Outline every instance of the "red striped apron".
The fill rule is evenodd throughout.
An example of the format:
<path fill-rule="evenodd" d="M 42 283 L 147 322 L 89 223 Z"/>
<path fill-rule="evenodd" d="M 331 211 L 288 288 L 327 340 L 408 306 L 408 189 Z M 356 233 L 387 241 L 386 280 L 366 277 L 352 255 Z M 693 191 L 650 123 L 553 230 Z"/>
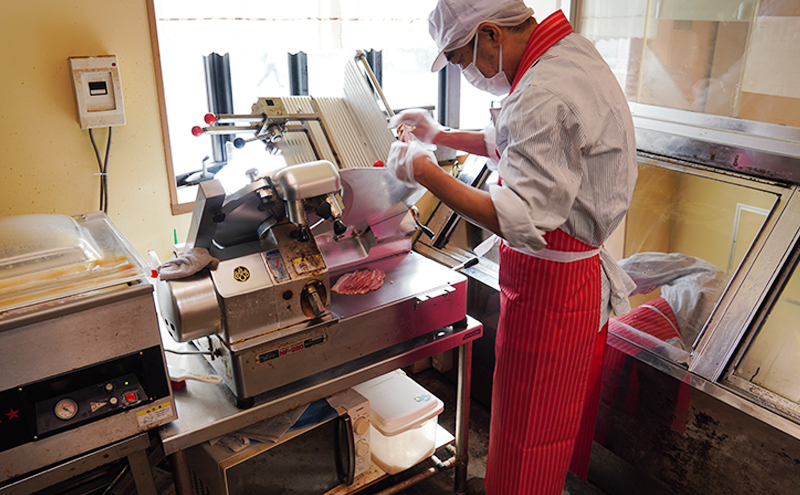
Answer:
<path fill-rule="evenodd" d="M 569 468 L 571 472 L 583 480 L 587 480 L 597 413 L 600 400 L 603 379 L 604 359 L 606 352 L 609 325 L 606 323 L 596 338 L 594 346 L 587 380 L 588 384 L 584 401 L 584 408 L 578 433 L 576 439 L 575 446 Z"/>
<path fill-rule="evenodd" d="M 668 302 L 662 297 L 658 297 L 633 309 L 625 315 L 610 319 L 610 329 L 614 334 L 625 337 L 632 333 L 631 328 L 638 330 L 665 342 L 671 339 L 682 337 L 677 320 Z M 634 355 L 637 351 L 636 347 L 626 345 L 622 350 Z M 634 336 L 629 340 L 642 341 Z"/>
<path fill-rule="evenodd" d="M 598 338 L 605 334 L 598 332 L 601 313 L 601 269 L 599 256 L 568 262 L 550 261 L 516 251 L 502 244 L 500 251 L 501 310 L 495 346 L 496 360 L 493 388 L 489 446 L 486 473 L 486 486 L 488 495 L 514 495 L 561 494 L 584 407 L 593 351 Z M 568 235 L 559 229 L 544 235 L 550 251 L 583 252 L 597 249 Z"/>

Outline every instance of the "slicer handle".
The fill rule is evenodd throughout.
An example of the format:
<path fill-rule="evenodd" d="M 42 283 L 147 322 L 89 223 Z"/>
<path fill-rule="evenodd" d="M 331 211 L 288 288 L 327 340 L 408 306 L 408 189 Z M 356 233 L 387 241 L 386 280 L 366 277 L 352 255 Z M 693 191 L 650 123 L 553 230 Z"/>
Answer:
<path fill-rule="evenodd" d="M 466 261 L 453 267 L 452 266 L 452 270 L 457 271 L 477 265 L 479 263 L 479 259 L 476 255 L 476 257 L 473 257 Z"/>
<path fill-rule="evenodd" d="M 315 317 L 319 317 L 323 315 L 326 311 L 325 306 L 319 293 L 312 283 L 305 286 L 304 295 Z"/>
<path fill-rule="evenodd" d="M 435 237 L 435 233 L 431 229 L 424 225 L 420 221 L 420 216 L 418 208 L 414 204 L 414 206 L 409 207 L 413 219 L 418 228 L 429 238 L 433 239 Z"/>

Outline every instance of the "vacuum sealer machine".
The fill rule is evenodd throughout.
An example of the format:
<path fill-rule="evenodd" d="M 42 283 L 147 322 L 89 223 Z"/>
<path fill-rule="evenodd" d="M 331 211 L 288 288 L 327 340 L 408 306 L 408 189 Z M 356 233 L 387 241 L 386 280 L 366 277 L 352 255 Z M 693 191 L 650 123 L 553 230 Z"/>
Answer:
<path fill-rule="evenodd" d="M 98 212 L 73 217 L 62 215 L 28 215 L 0 218 L 0 327 L 0 463 L 0 486 L 21 476 L 142 433 L 177 418 L 162 349 L 152 285 L 147 281 L 144 262 L 103 212 Z"/>

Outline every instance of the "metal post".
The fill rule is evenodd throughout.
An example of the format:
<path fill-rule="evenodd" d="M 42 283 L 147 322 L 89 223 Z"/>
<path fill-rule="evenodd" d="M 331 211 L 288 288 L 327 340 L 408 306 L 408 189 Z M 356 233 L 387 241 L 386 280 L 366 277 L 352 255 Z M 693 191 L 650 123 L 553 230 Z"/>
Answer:
<path fill-rule="evenodd" d="M 460 124 L 460 83 L 461 79 L 459 67 L 448 63 L 439 73 L 438 110 L 438 119 L 439 123 L 447 127 L 454 128 L 459 128 Z"/>
<path fill-rule="evenodd" d="M 228 114 L 233 113 L 232 88 L 230 69 L 230 54 L 221 55 L 212 53 L 203 57 L 208 108 L 209 112 L 213 114 Z M 215 164 L 226 164 L 228 159 L 226 143 L 234 138 L 228 135 L 216 135 L 211 137 L 212 151 L 212 157 Z"/>
<path fill-rule="evenodd" d="M 179 450 L 168 456 L 170 465 L 172 469 L 172 473 L 177 495 L 193 495 L 192 489 L 191 478 L 185 453 L 183 450 Z"/>
<path fill-rule="evenodd" d="M 367 61 L 375 76 L 378 85 L 382 87 L 382 51 L 371 49 L 367 51 L 366 50 L 365 54 Z"/>
<path fill-rule="evenodd" d="M 455 494 L 460 495 L 467 494 L 467 474 L 469 457 L 468 450 L 469 421 L 471 376 L 472 344 L 471 341 L 459 346 L 458 381 L 456 416 L 456 436 L 455 440 L 457 464 L 455 474 Z"/>
<path fill-rule="evenodd" d="M 288 54 L 289 77 L 290 87 L 290 94 L 293 96 L 308 96 L 309 92 L 308 87 L 309 81 L 307 63 L 307 54 L 301 51 L 296 54 Z"/>
<path fill-rule="evenodd" d="M 157 495 L 153 474 L 151 469 L 147 454 L 143 451 L 136 451 L 127 457 L 138 495 Z"/>

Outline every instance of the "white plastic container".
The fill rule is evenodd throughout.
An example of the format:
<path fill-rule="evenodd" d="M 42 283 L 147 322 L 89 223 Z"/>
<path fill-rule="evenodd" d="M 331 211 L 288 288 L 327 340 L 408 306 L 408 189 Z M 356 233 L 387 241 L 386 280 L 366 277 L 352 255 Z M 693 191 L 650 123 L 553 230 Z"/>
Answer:
<path fill-rule="evenodd" d="M 370 401 L 370 445 L 372 457 L 376 464 L 389 474 L 395 474 L 411 467 L 434 453 L 438 416 L 443 411 L 444 403 L 399 370 L 397 370 L 353 387 L 358 392 Z"/>

